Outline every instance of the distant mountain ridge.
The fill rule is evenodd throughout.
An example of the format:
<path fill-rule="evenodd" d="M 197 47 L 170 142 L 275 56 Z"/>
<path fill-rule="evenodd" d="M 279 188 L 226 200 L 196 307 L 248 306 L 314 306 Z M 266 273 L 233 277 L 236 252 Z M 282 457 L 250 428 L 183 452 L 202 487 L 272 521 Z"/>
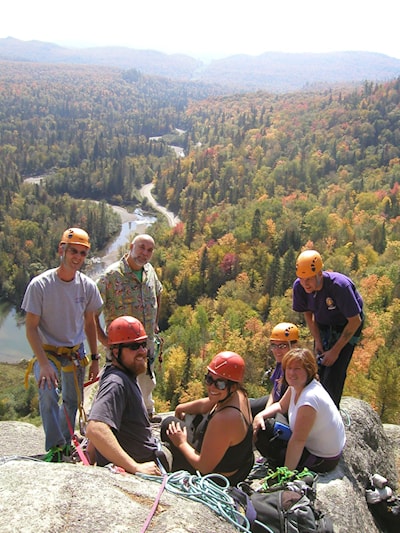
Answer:
<path fill-rule="evenodd" d="M 0 39 L 0 60 L 97 65 L 125 69 L 135 69 L 145 74 L 165 77 L 187 81 L 195 81 L 223 85 L 239 91 L 267 90 L 273 92 L 295 91 L 324 85 L 358 83 L 365 81 L 381 82 L 400 77 L 400 60 L 383 54 L 368 52 L 294 53 L 267 52 L 258 56 L 236 55 L 213 61 L 209 64 L 184 54 L 167 54 L 152 50 L 139 50 L 121 47 L 67 48 L 51 43 L 36 41 L 23 41 L 10 37 Z"/>

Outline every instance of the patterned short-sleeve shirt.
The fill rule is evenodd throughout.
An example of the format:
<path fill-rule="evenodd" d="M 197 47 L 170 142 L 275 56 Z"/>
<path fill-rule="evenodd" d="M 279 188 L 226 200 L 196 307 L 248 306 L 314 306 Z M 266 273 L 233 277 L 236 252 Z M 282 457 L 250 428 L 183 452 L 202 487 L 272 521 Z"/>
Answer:
<path fill-rule="evenodd" d="M 162 285 L 153 267 L 149 262 L 143 266 L 142 278 L 141 282 L 129 265 L 127 259 L 129 254 L 126 254 L 117 262 L 109 266 L 97 282 L 98 287 L 104 303 L 101 309 L 104 315 L 105 323 L 107 328 L 112 321 L 119 316 L 128 315 L 132 316 L 141 321 L 145 329 L 149 339 L 149 343 L 153 343 L 158 311 L 158 298 L 162 290 Z"/>

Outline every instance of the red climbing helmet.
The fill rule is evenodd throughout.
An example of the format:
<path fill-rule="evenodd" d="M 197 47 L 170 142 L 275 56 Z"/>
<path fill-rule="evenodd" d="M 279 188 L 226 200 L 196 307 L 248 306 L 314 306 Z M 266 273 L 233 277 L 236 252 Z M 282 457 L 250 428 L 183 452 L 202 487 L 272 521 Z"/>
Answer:
<path fill-rule="evenodd" d="M 244 377 L 245 367 L 245 363 L 242 357 L 235 352 L 227 351 L 223 351 L 214 356 L 207 368 L 209 372 L 221 378 L 236 382 L 242 382 Z"/>
<path fill-rule="evenodd" d="M 147 340 L 147 335 L 143 325 L 139 320 L 131 316 L 122 316 L 113 320 L 109 326 L 107 331 L 108 335 L 108 343 L 111 345 L 126 344 L 132 342 Z"/>

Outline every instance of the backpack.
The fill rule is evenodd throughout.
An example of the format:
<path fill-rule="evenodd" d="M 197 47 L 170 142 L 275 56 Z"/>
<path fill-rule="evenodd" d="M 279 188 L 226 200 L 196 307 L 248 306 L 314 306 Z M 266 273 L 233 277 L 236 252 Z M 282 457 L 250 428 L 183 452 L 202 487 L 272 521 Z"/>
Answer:
<path fill-rule="evenodd" d="M 272 473 L 262 480 L 258 490 L 254 490 L 248 483 L 244 482 L 235 487 L 230 487 L 228 491 L 234 502 L 237 510 L 245 516 L 248 521 L 252 533 L 333 533 L 333 524 L 329 517 L 324 515 L 313 506 L 316 495 L 316 485 L 317 475 L 305 469 L 301 473 L 291 472 L 283 467 Z"/>
<path fill-rule="evenodd" d="M 256 513 L 257 518 L 251 527 L 252 533 L 261 533 L 268 531 L 275 533 L 333 533 L 333 525 L 330 519 L 315 509 L 310 499 L 306 495 L 290 490 L 281 489 L 270 493 L 261 493 L 255 492 L 250 498 Z M 265 525 L 270 529 L 266 530 Z"/>

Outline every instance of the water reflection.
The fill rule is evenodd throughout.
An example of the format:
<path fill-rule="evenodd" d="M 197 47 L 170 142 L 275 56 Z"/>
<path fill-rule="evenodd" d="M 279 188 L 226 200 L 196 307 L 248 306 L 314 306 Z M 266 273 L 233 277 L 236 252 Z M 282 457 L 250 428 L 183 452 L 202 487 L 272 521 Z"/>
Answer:
<path fill-rule="evenodd" d="M 7 302 L 0 302 L 0 362 L 16 363 L 24 359 L 30 359 L 32 356 L 32 352 L 25 335 L 25 327 L 23 319 L 17 312 L 15 308 Z"/>
<path fill-rule="evenodd" d="M 120 247 L 125 246 L 130 238 L 132 233 L 137 230 L 138 226 L 142 226 L 147 227 L 152 224 L 157 220 L 156 217 L 150 216 L 145 216 L 141 209 L 137 208 L 134 212 L 136 218 L 135 220 L 126 222 L 122 224 L 121 231 L 118 237 L 108 246 L 100 253 L 100 257 L 103 258 L 109 255 L 119 251 Z"/>
<path fill-rule="evenodd" d="M 157 220 L 157 218 L 153 216 L 144 215 L 140 208 L 134 210 L 135 220 L 132 220 L 122 223 L 121 230 L 119 236 L 114 240 L 103 250 L 96 256 L 88 260 L 85 269 L 85 273 L 89 275 L 92 279 L 97 279 L 104 269 L 111 264 L 119 259 L 123 253 L 127 250 L 127 247 L 131 240 L 134 233 L 146 231 L 147 228 Z"/>
<path fill-rule="evenodd" d="M 17 312 L 16 308 L 7 302 L 0 301 L 0 362 L 17 363 L 24 359 L 29 360 L 32 356 L 32 350 L 26 338 L 24 321 L 22 316 Z M 123 248 L 127 246 L 133 233 L 140 229 L 144 231 L 157 220 L 156 217 L 149 216 L 145 216 L 140 209 L 135 209 L 135 220 L 126 222 L 122 224 L 120 233 L 117 238 L 104 249 L 98 256 L 92 259 L 92 263 L 87 266 L 85 272 L 94 279 L 99 276 L 104 268 L 119 258 Z"/>

